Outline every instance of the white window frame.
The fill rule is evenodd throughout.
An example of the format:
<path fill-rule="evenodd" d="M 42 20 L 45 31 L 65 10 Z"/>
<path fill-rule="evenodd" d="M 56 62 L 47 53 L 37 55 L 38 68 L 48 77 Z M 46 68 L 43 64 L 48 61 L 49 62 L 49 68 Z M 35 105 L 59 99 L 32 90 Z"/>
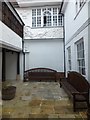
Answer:
<path fill-rule="evenodd" d="M 36 27 L 36 18 L 37 18 L 36 15 L 37 11 L 36 13 L 36 9 L 32 9 L 32 27 Z M 33 15 L 33 11 L 35 11 L 35 15 Z M 33 20 L 34 18 L 35 20 L 35 21 Z"/>
<path fill-rule="evenodd" d="M 79 41 L 78 40 L 76 44 L 77 52 L 77 66 L 78 72 L 85 76 L 86 75 L 85 62 L 85 58 L 84 45 L 84 41 L 82 37 Z"/>
<path fill-rule="evenodd" d="M 71 59 L 71 47 L 70 45 L 67 49 L 68 53 L 68 70 L 71 71 L 72 70 Z"/>
<path fill-rule="evenodd" d="M 57 7 L 45 7 L 43 8 L 37 8 L 31 9 L 33 10 L 31 11 L 36 10 L 36 15 L 34 15 L 34 17 L 32 13 L 32 19 L 34 18 L 35 19 L 36 17 L 36 23 L 34 26 L 33 19 L 32 22 L 32 27 L 36 27 L 34 28 L 39 27 L 50 27 L 59 26 L 63 26 L 63 18 L 61 14 L 57 14 L 59 13 L 59 8 Z M 44 14 L 45 12 L 49 12 L 51 14 L 51 18 L 49 19 L 51 19 L 51 23 L 50 24 L 48 23 L 47 22 L 45 26 L 44 23 Z M 40 9 L 41 9 L 41 14 L 39 15 L 37 15 L 37 10 Z M 53 17 L 56 16 L 56 24 L 54 24 Z M 37 20 L 38 16 L 40 18 L 40 22 L 39 26 L 37 21 L 39 20 L 38 19 Z M 56 11 L 56 14 L 53 14 L 53 9 L 56 9 L 57 13 Z M 48 19 L 48 16 L 46 16 L 47 18 L 45 19 Z M 49 20 L 48 22 L 50 22 Z"/>
<path fill-rule="evenodd" d="M 38 9 L 32 9 L 33 12 L 33 10 L 37 11 L 36 12 L 34 16 L 32 11 L 32 26 L 33 27 L 41 27 L 41 13 L 39 16 L 38 13 L 39 7 Z M 35 23 L 37 24 L 33 24 L 33 18 L 36 18 Z M 40 18 L 40 22 L 38 24 L 38 18 Z M 40 10 L 41 10 L 41 9 L 40 8 Z"/>
<path fill-rule="evenodd" d="M 36 20 L 37 27 L 41 27 L 41 9 L 37 9 L 37 22 Z M 40 14 L 38 14 L 38 10 L 40 10 Z M 38 17 L 40 21 L 38 23 Z"/>
<path fill-rule="evenodd" d="M 43 26 L 50 27 L 48 26 L 52 26 L 52 18 L 51 11 L 47 10 L 46 9 L 43 13 Z M 45 19 L 46 19 L 47 20 L 45 20 Z M 45 22 L 46 21 L 46 24 Z"/>
<path fill-rule="evenodd" d="M 77 16 L 82 8 L 86 2 L 86 0 L 76 0 L 75 4 L 76 10 L 76 15 L 74 16 Z"/>
<path fill-rule="evenodd" d="M 79 0 L 79 7 L 81 8 L 83 5 L 85 1 L 86 0 Z"/>

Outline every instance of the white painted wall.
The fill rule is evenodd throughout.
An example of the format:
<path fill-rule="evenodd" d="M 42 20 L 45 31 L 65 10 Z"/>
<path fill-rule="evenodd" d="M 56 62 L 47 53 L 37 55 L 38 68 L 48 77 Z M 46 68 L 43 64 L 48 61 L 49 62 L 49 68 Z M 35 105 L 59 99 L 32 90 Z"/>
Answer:
<path fill-rule="evenodd" d="M 83 37 L 84 38 L 84 42 L 85 56 L 85 60 L 86 74 L 86 78 L 90 81 L 90 59 L 89 50 L 90 52 L 89 48 L 90 44 L 88 43 L 90 43 L 88 32 L 88 26 L 82 31 L 73 38 L 72 37 L 83 24 L 87 21 L 89 17 L 88 14 L 89 16 L 88 10 L 89 12 L 88 7 L 88 1 L 90 0 L 87 0 L 86 4 L 85 4 L 79 12 L 78 15 L 76 14 L 75 5 L 75 0 L 73 0 L 73 2 L 70 0 L 69 1 L 69 2 L 66 9 L 65 14 L 65 42 L 66 58 L 66 71 L 68 71 L 68 56 L 67 49 L 70 45 L 71 47 L 71 58 L 72 66 L 72 70 L 78 71 L 77 66 L 77 60 L 76 45 L 75 43 L 80 39 Z"/>
<path fill-rule="evenodd" d="M 0 43 L 9 49 L 12 49 L 18 51 L 22 50 L 22 38 L 20 37 L 14 32 L 4 24 L 0 21 L 0 36 L 1 34 L 0 39 Z"/>
<path fill-rule="evenodd" d="M 25 55 L 26 61 L 25 59 L 26 63 L 25 64 L 26 68 L 25 68 L 26 70 L 29 69 L 37 67 L 46 67 L 54 69 L 61 72 L 64 70 L 64 64 L 63 49 L 63 41 L 59 39 L 55 39 L 53 40 L 25 40 L 25 49 L 30 53 L 26 53 Z"/>
<path fill-rule="evenodd" d="M 67 7 L 65 11 L 65 28 L 66 34 L 65 35 L 66 39 L 66 43 L 67 43 L 74 33 L 85 23 L 88 18 L 88 2 L 86 2 L 86 3 L 80 11 L 80 12 L 76 14 L 76 9 L 75 2 L 76 0 L 71 1 L 73 0 L 69 0 Z"/>
<path fill-rule="evenodd" d="M 17 72 L 17 53 L 13 52 L 6 52 L 6 80 L 16 80 Z"/>
<path fill-rule="evenodd" d="M 84 42 L 85 54 L 85 59 L 86 73 L 86 78 L 88 78 L 88 27 L 85 29 L 78 35 L 69 42 L 66 46 L 66 70 L 68 71 L 69 70 L 68 67 L 68 56 L 67 49 L 70 45 L 71 47 L 71 58 L 72 66 L 72 70 L 78 71 L 77 64 L 77 54 L 76 50 L 77 52 L 76 45 L 75 43 L 83 37 L 84 38 Z"/>
<path fill-rule="evenodd" d="M 90 83 L 90 26 L 89 24 L 88 31 L 88 77 Z"/>
<path fill-rule="evenodd" d="M 89 23 L 88 30 L 88 79 L 90 83 L 90 25 Z M 89 14 L 90 10 L 90 3 L 89 1 L 88 8 L 88 16 L 90 19 L 90 12 Z"/>

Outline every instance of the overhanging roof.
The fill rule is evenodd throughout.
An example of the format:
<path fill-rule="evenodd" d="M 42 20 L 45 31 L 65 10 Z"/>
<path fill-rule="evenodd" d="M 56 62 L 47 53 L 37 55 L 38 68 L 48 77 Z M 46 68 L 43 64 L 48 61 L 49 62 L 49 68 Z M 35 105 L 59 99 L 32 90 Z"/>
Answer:
<path fill-rule="evenodd" d="M 59 5 L 61 8 L 62 4 L 62 1 L 64 0 L 9 0 L 14 3 L 11 3 L 15 6 L 13 7 L 29 7 L 42 6 L 46 6 Z"/>

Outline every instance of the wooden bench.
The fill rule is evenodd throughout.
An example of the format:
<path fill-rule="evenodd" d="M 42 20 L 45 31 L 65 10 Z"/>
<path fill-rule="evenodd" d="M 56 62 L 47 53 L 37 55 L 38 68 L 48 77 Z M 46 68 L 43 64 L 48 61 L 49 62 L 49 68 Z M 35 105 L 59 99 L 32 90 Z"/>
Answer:
<path fill-rule="evenodd" d="M 70 98 L 72 98 L 73 102 L 73 110 L 76 111 L 76 109 L 80 109 L 83 108 L 81 109 L 88 108 L 89 102 L 89 84 L 87 80 L 84 78 L 86 77 L 84 77 L 80 74 L 74 71 L 71 72 L 68 72 L 68 77 L 66 79 L 62 79 L 61 81 L 61 85 L 67 93 Z M 83 104 L 81 108 L 80 103 L 82 103 Z M 86 103 L 86 108 L 84 104 Z M 76 104 L 79 103 L 78 105 Z"/>
<path fill-rule="evenodd" d="M 56 81 L 56 75 L 57 71 L 49 68 L 35 68 L 28 70 L 24 72 L 24 81 Z"/>

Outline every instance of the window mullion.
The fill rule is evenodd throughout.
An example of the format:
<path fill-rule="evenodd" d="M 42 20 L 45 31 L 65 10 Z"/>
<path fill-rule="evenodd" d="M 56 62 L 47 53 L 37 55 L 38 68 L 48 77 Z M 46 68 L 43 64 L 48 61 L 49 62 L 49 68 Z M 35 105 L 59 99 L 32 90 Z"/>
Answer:
<path fill-rule="evenodd" d="M 58 15 L 59 12 L 57 7 L 57 26 L 59 26 L 58 23 L 58 17 L 59 13 Z"/>
<path fill-rule="evenodd" d="M 43 27 L 43 10 L 41 8 L 41 27 Z"/>
<path fill-rule="evenodd" d="M 37 8 L 36 10 L 36 28 L 37 26 Z"/>
<path fill-rule="evenodd" d="M 53 27 L 53 8 L 51 8 L 51 23 Z"/>

